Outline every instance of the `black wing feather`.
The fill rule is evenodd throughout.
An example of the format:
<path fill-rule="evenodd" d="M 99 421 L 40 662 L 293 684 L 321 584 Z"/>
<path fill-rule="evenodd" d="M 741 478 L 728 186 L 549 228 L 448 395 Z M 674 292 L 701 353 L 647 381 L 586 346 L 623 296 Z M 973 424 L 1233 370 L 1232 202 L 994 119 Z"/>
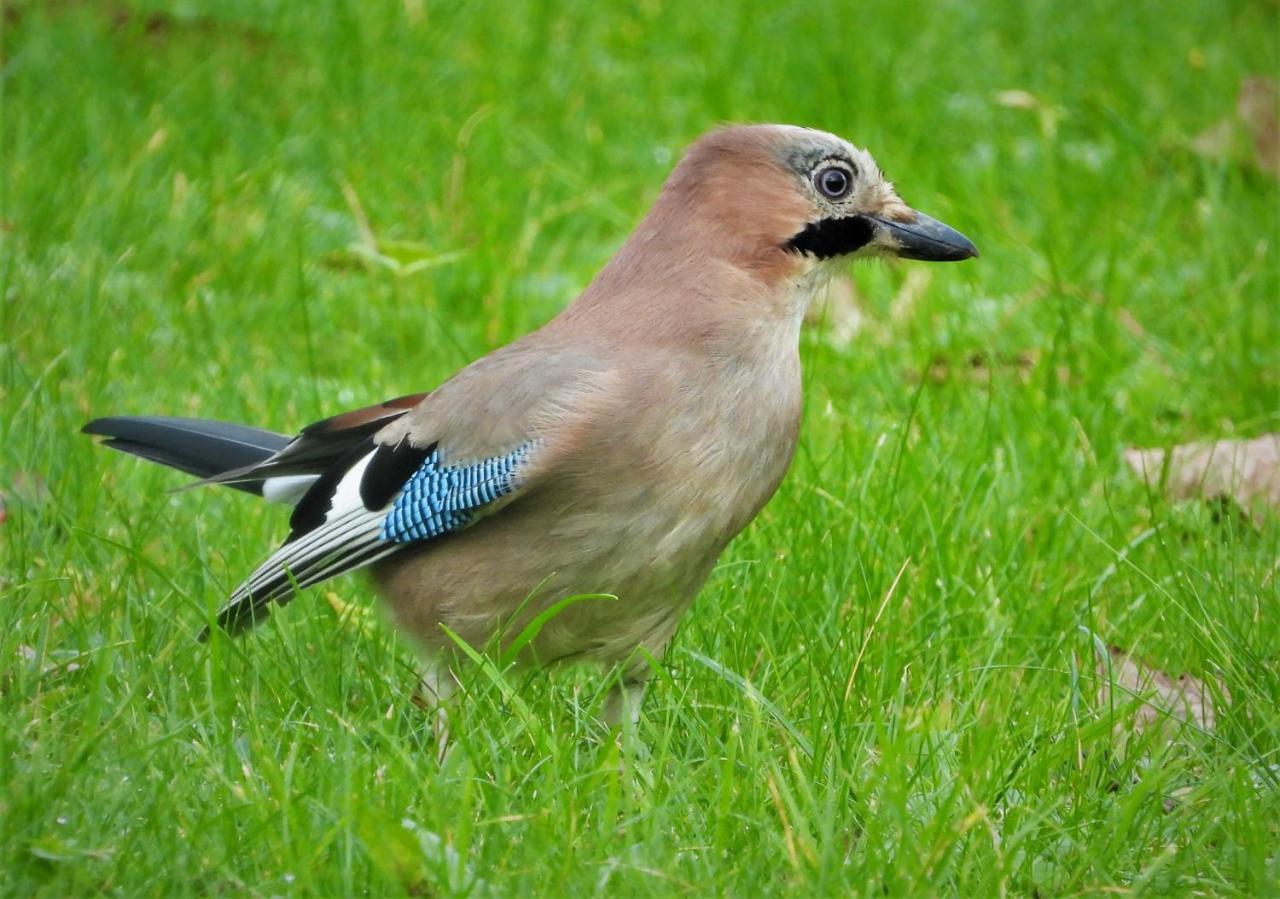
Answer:
<path fill-rule="evenodd" d="M 380 445 L 362 475 L 360 490 L 361 500 L 367 509 L 379 509 L 388 505 L 401 491 L 410 477 L 416 472 L 437 447 L 434 443 L 424 447 L 413 446 L 408 440 L 402 440 L 394 445 Z"/>
<path fill-rule="evenodd" d="M 248 468 L 261 463 L 289 445 L 291 438 L 283 434 L 226 422 L 162 416 L 120 416 L 96 419 L 83 427 L 83 433 L 109 438 L 102 443 L 111 448 L 137 456 L 204 478 L 215 476 L 232 469 Z M 262 481 L 259 477 L 232 484 L 234 488 L 261 495 Z"/>

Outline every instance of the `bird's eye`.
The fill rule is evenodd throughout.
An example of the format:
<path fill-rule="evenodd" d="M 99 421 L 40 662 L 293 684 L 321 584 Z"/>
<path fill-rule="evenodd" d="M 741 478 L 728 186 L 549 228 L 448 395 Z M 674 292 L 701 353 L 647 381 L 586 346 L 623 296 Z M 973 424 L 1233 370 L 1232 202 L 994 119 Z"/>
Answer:
<path fill-rule="evenodd" d="M 818 171 L 814 179 L 816 186 L 823 195 L 831 199 L 841 199 L 848 194 L 852 186 L 852 178 L 850 173 L 844 168 L 836 166 L 828 166 Z"/>

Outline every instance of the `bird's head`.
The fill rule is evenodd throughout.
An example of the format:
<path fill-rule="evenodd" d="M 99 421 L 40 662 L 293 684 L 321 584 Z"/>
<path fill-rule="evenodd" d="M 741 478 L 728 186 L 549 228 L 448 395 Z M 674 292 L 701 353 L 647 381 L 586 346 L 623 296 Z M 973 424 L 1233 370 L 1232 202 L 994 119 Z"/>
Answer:
<path fill-rule="evenodd" d="M 869 154 L 833 134 L 786 125 L 738 125 L 714 130 L 694 143 L 673 170 L 648 216 L 569 312 L 570 318 L 603 309 L 607 320 L 617 305 L 640 303 L 665 312 L 651 319 L 658 329 L 694 327 L 699 315 L 691 301 L 710 299 L 696 308 L 736 313 L 768 310 L 803 311 L 818 286 L 840 261 L 865 256 L 890 256 L 929 261 L 955 261 L 977 256 L 976 247 L 959 232 L 911 208 L 900 197 Z M 750 302 L 725 304 L 730 298 Z M 630 321 L 622 316 L 618 328 Z"/>
<path fill-rule="evenodd" d="M 957 261 L 977 256 L 975 245 L 957 231 L 911 208 L 901 199 L 869 153 L 830 133 L 785 125 L 729 126 L 709 133 L 693 144 L 670 177 L 655 211 L 664 210 L 665 229 L 673 218 L 687 222 L 704 238 L 696 241 L 700 252 L 719 252 L 749 267 L 785 274 L 816 267 L 829 260 L 876 255 L 931 261 Z"/>
<path fill-rule="evenodd" d="M 796 189 L 808 197 L 813 207 L 802 228 L 789 236 L 785 245 L 789 250 L 821 260 L 835 257 L 874 254 L 928 261 L 958 261 L 979 255 L 972 242 L 952 228 L 906 205 L 868 153 L 831 134 L 785 127 L 782 131 L 781 160 Z"/>

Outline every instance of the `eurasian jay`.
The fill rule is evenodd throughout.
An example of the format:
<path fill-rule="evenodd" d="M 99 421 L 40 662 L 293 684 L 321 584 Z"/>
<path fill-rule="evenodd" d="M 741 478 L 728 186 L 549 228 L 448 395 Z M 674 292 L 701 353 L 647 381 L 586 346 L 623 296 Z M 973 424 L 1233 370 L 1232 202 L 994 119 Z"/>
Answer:
<path fill-rule="evenodd" d="M 533 620 L 569 596 L 606 593 L 616 600 L 566 603 L 519 650 L 523 662 L 590 660 L 620 672 L 603 714 L 611 722 L 636 714 L 652 657 L 659 657 L 722 551 L 773 495 L 793 459 L 801 417 L 800 328 L 808 303 L 836 265 L 849 258 L 882 255 L 932 261 L 962 260 L 978 255 L 968 238 L 905 205 L 868 153 L 831 134 L 787 125 L 730 126 L 705 135 L 685 153 L 635 232 L 577 299 L 542 328 L 470 364 L 431 392 L 398 398 L 311 424 L 294 437 L 221 422 L 155 417 L 96 419 L 83 429 L 111 446 L 237 489 L 294 504 L 288 538 L 228 596 L 216 623 L 234 634 L 260 623 L 298 590 L 366 566 L 398 627 L 426 654 L 424 685 L 436 701 L 453 692 L 454 633 L 472 646 L 509 645 Z"/>

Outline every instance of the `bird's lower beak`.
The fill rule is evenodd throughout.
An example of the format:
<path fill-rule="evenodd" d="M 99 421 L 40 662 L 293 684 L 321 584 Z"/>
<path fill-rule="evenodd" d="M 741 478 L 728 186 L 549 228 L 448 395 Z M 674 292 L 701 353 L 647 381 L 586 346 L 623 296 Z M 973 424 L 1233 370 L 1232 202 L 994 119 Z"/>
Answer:
<path fill-rule="evenodd" d="M 873 242 L 891 254 L 904 258 L 927 261 L 957 261 L 979 256 L 978 250 L 970 240 L 954 229 L 922 213 L 916 212 L 914 220 L 905 222 L 869 216 L 875 231 Z"/>

